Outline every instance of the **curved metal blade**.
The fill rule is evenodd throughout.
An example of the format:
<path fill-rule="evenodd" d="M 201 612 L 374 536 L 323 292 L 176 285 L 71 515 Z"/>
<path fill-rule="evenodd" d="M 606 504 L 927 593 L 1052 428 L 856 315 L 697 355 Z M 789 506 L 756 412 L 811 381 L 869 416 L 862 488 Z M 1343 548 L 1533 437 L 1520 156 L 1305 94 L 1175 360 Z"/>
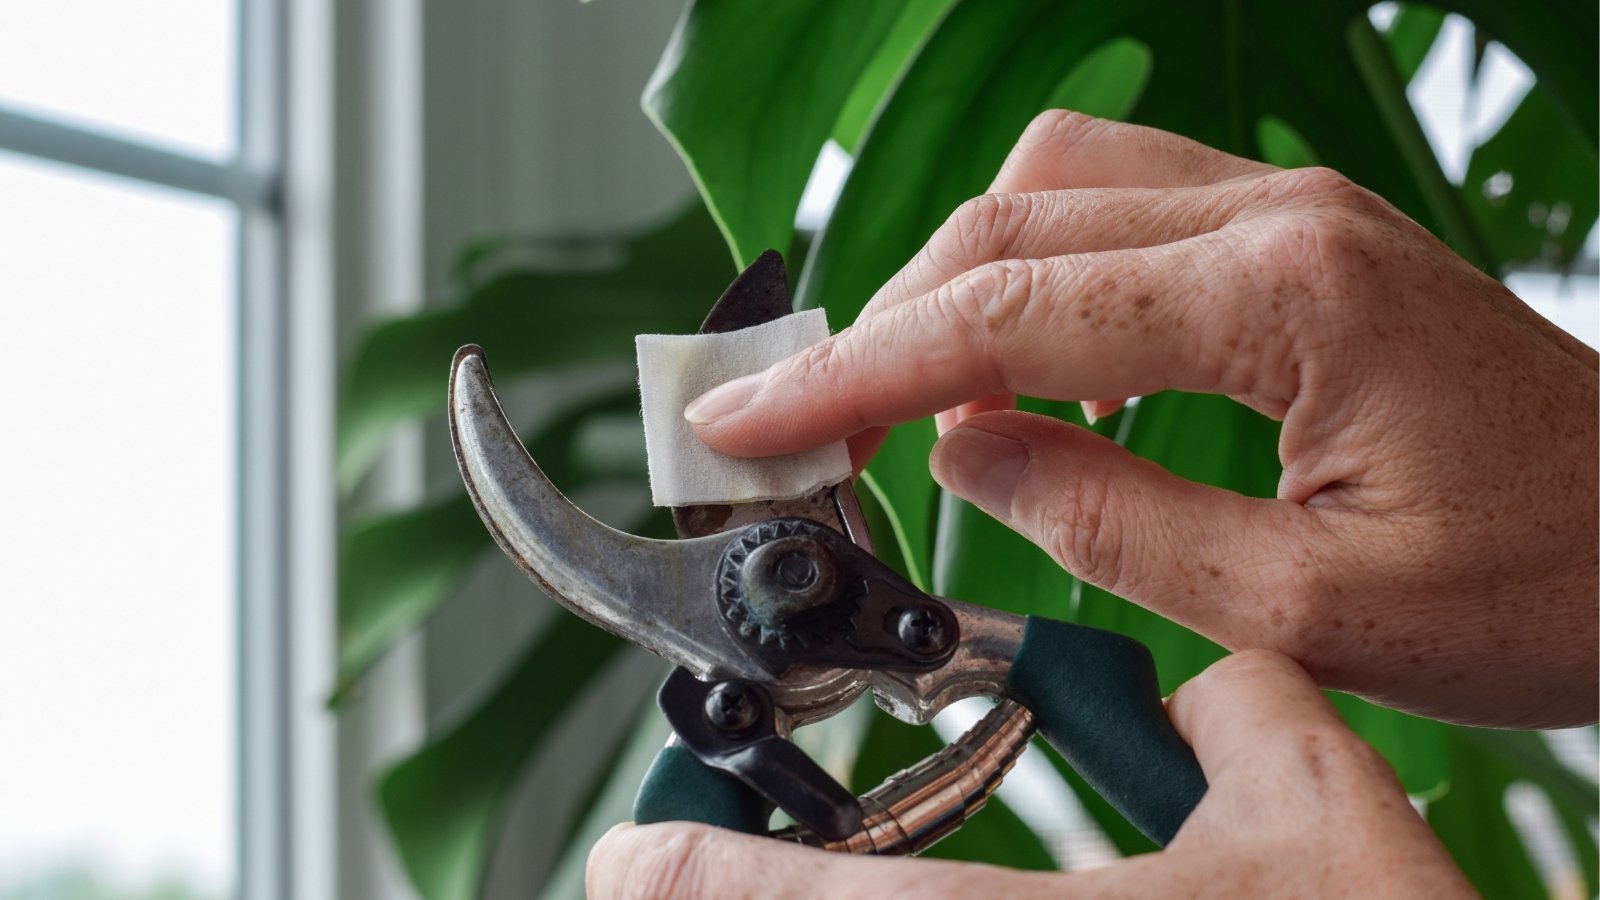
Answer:
<path fill-rule="evenodd" d="M 458 465 L 477 511 L 503 551 L 520 569 L 571 611 L 619 637 L 642 646 L 702 677 L 742 677 L 769 681 L 773 674 L 726 633 L 713 597 L 717 565 L 730 537 L 721 535 L 674 541 L 653 540 L 617 531 L 587 515 L 561 494 L 532 460 L 503 414 L 481 348 L 470 344 L 456 352 L 450 375 L 449 425 Z"/>

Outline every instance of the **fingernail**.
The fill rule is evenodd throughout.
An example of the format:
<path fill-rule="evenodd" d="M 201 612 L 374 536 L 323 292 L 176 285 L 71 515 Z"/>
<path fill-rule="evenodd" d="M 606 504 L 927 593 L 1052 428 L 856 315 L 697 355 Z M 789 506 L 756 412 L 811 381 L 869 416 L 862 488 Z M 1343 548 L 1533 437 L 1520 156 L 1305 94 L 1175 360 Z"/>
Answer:
<path fill-rule="evenodd" d="M 689 403 L 684 411 L 684 419 L 695 425 L 707 424 L 746 406 L 765 378 L 765 373 L 761 372 L 735 379 L 709 391 Z"/>
<path fill-rule="evenodd" d="M 1014 495 L 1031 458 L 1027 445 L 1007 437 L 972 427 L 958 427 L 947 433 L 937 444 L 930 464 L 934 477 L 942 486 L 998 518 L 1007 519 L 1011 517 Z"/>
<path fill-rule="evenodd" d="M 1080 404 L 1085 418 L 1088 425 L 1092 426 L 1097 422 L 1099 417 L 1094 412 L 1096 406 L 1094 401 L 1081 401 Z"/>

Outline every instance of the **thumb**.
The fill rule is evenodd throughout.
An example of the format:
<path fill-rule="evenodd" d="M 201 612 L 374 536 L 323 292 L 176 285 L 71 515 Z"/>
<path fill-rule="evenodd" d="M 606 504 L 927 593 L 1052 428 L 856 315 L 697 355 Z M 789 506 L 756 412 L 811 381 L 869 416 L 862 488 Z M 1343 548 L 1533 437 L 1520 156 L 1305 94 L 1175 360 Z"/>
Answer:
<path fill-rule="evenodd" d="M 1293 559 L 1308 525 L 1306 510 L 1287 501 L 1257 499 L 1184 480 L 1090 431 L 1044 416 L 1005 410 L 971 417 L 946 433 L 935 446 L 929 463 L 934 477 L 943 487 L 983 509 L 1045 550 L 1073 575 L 1234 647 L 1253 644 L 1282 628 L 1284 589 L 1281 560 Z"/>
<path fill-rule="evenodd" d="M 1056 873 L 1020 872 L 955 862 L 830 853 L 789 842 L 686 823 L 665 823 L 612 829 L 591 850 L 586 869 L 586 894 L 595 900 L 615 898 L 660 898 L 755 897 L 793 900 L 826 897 L 832 900 L 875 900 L 892 895 L 1058 897 L 1061 888 Z"/>

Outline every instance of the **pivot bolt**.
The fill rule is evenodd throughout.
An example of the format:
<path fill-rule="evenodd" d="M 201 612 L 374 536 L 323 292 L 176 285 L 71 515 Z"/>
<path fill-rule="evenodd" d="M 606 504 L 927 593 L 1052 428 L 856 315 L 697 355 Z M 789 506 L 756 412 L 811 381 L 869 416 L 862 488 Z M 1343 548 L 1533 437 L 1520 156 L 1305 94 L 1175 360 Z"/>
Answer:
<path fill-rule="evenodd" d="M 793 592 L 801 592 L 810 588 L 816 581 L 819 575 L 818 567 L 810 555 L 800 552 L 791 552 L 781 558 L 774 567 L 775 581 L 784 589 Z"/>
<path fill-rule="evenodd" d="M 902 612 L 897 623 L 897 633 L 900 640 L 907 649 L 918 656 L 933 656 L 945 651 L 949 642 L 948 630 L 941 616 L 925 606 L 916 606 Z"/>
<path fill-rule="evenodd" d="M 735 682 L 725 681 L 715 685 L 706 696 L 704 703 L 704 712 L 708 721 L 723 732 L 734 734 L 746 731 L 757 723 L 761 710 L 761 705 L 746 686 Z"/>
<path fill-rule="evenodd" d="M 754 548 L 741 566 L 740 581 L 744 603 L 753 622 L 772 634 L 784 636 L 795 619 L 836 602 L 836 572 L 831 554 L 819 540 L 809 535 L 795 535 L 770 540 Z"/>

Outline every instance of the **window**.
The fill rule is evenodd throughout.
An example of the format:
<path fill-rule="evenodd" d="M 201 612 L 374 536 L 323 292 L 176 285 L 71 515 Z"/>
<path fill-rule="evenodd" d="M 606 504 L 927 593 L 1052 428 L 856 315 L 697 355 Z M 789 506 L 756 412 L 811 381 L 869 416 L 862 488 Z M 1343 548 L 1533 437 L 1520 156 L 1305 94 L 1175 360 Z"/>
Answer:
<path fill-rule="evenodd" d="M 276 165 L 276 4 L 267 0 L 169 0 L 132 4 L 66 0 L 0 0 L 0 375 L 6 386 L 6 425 L 0 435 L 0 865 L 0 897 L 209 898 L 259 895 L 246 873 L 271 865 L 274 804 L 252 801 L 277 792 L 272 697 L 281 655 L 273 581 L 280 528 L 272 497 L 279 458 L 270 425 L 278 341 Z"/>

